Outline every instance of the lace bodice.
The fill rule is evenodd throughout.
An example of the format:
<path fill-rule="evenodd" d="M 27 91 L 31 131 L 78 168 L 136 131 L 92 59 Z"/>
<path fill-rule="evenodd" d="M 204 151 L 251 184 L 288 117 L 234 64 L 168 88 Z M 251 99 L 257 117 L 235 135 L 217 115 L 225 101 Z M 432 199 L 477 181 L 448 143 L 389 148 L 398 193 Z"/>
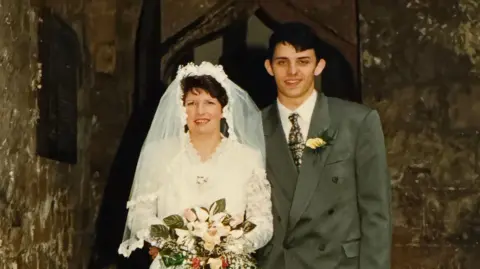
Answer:
<path fill-rule="evenodd" d="M 158 152 L 159 145 L 150 145 L 145 150 L 152 169 L 146 169 L 151 180 L 147 186 L 142 186 L 144 195 L 129 203 L 129 215 L 127 221 L 127 227 L 137 237 L 123 243 L 118 251 L 125 256 L 129 256 L 134 249 L 142 246 L 150 225 L 160 223 L 164 217 L 173 214 L 182 214 L 185 209 L 195 206 L 202 206 L 207 207 L 213 202 L 219 199 L 225 198 L 228 212 L 232 214 L 241 214 L 246 211 L 247 218 L 258 226 L 246 236 L 255 250 L 261 248 L 271 239 L 273 231 L 271 204 L 271 190 L 265 174 L 264 164 L 258 152 L 239 143 L 228 139 L 223 139 L 213 155 L 207 160 L 202 162 L 196 151 L 188 140 L 168 141 L 168 147 L 161 145 L 163 152 Z M 168 167 L 160 167 L 153 165 L 157 163 L 169 163 Z"/>

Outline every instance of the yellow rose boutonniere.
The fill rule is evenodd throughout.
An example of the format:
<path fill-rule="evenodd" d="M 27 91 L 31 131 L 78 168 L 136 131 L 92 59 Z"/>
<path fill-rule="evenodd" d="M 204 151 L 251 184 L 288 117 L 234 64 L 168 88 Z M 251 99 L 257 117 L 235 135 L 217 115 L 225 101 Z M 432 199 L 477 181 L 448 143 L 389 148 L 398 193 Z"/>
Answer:
<path fill-rule="evenodd" d="M 326 145 L 326 141 L 319 137 L 316 138 L 311 138 L 306 141 L 306 146 L 314 150 L 320 147 L 322 147 Z"/>
<path fill-rule="evenodd" d="M 307 139 L 305 146 L 318 153 L 321 150 L 328 146 L 334 144 L 332 143 L 336 136 L 336 132 L 331 135 L 328 131 L 329 130 L 325 130 L 324 132 L 319 135 L 319 136 Z"/>

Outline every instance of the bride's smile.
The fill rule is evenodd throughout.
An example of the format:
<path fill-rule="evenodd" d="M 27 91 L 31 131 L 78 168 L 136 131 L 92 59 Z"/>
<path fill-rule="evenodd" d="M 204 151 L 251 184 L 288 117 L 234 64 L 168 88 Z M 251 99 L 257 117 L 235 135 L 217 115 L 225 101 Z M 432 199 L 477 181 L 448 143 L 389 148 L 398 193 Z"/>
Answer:
<path fill-rule="evenodd" d="M 210 122 L 210 120 L 206 118 L 200 118 L 202 119 L 197 119 L 193 122 L 195 122 L 195 124 L 199 125 L 203 125 Z"/>

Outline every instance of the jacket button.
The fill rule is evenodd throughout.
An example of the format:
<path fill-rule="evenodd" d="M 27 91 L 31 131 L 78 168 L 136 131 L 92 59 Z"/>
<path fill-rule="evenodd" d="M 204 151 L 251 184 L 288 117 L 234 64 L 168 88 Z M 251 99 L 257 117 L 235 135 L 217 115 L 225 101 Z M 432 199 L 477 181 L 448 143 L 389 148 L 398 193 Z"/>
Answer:
<path fill-rule="evenodd" d="M 335 211 L 332 207 L 331 209 L 329 209 L 327 213 L 329 214 L 327 215 L 332 215 Z"/>
<path fill-rule="evenodd" d="M 318 248 L 320 251 L 324 251 L 326 247 L 327 246 L 323 243 L 321 243 Z"/>
<path fill-rule="evenodd" d="M 337 176 L 333 176 L 335 177 L 332 177 L 332 182 L 336 184 L 338 183 L 339 179 Z"/>

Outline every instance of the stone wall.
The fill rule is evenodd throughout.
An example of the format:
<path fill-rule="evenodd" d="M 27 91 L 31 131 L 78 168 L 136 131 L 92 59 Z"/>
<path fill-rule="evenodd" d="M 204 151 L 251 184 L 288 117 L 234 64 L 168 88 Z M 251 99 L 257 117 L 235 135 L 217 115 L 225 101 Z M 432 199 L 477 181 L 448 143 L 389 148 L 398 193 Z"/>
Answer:
<path fill-rule="evenodd" d="M 0 167 L 0 200 L 1 219 L 0 234 L 0 268 L 20 268 L 28 266 L 47 268 L 66 267 L 69 258 L 75 253 L 74 242 L 79 221 L 71 204 L 75 204 L 76 197 L 69 196 L 66 187 L 71 182 L 78 182 L 85 177 L 83 155 L 78 166 L 74 167 L 39 158 L 35 155 L 35 123 L 38 117 L 35 97 L 39 89 L 38 82 L 41 76 L 36 58 L 36 43 L 37 15 L 30 7 L 28 1 L 3 1 L 0 10 L 2 21 L 0 28 L 1 55 L 0 68 L 0 82 L 2 86 L 0 94 L 0 115 L 4 122 L 0 130 L 2 142 L 0 152 L 2 163 Z M 77 186 L 72 186 L 77 192 L 81 192 Z"/>
<path fill-rule="evenodd" d="M 360 34 L 363 68 L 363 95 L 366 103 L 378 109 L 383 121 L 388 151 L 388 158 L 394 186 L 394 230 L 393 269 L 477 268 L 480 263 L 480 185 L 479 181 L 480 155 L 480 56 L 480 22 L 479 17 L 480 5 L 475 1 L 360 1 Z"/>
<path fill-rule="evenodd" d="M 1 0 L 0 7 L 0 116 L 4 121 L 0 129 L 0 224 L 0 268 L 87 268 L 95 234 L 95 222 L 112 163 L 117 154 L 118 147 L 131 112 L 130 101 L 134 86 L 134 54 L 135 34 L 141 2 L 136 1 L 97 0 L 55 1 Z M 41 87 L 41 64 L 38 60 L 37 41 L 37 29 L 40 21 L 39 10 L 50 7 L 76 33 L 82 47 L 82 74 L 77 92 L 78 106 L 78 135 L 77 140 L 78 154 L 78 163 L 72 166 L 36 156 L 35 142 L 36 122 L 38 118 L 37 95 L 45 88 Z"/>

